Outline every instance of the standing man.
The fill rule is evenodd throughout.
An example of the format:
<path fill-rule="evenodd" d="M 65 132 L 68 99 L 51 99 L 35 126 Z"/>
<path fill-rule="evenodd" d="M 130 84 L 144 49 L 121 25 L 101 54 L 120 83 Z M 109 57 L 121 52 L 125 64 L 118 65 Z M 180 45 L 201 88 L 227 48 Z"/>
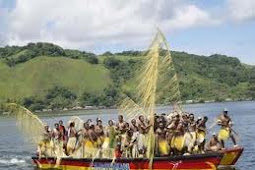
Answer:
<path fill-rule="evenodd" d="M 139 123 L 138 126 L 139 130 L 139 134 L 137 140 L 138 138 L 138 143 L 137 143 L 138 145 L 139 157 L 144 157 L 146 156 L 148 141 L 147 135 L 149 131 L 150 126 L 145 120 L 144 116 L 142 115 L 140 115 L 138 119 L 139 119 Z"/>
<path fill-rule="evenodd" d="M 156 134 L 156 153 L 160 156 L 168 156 L 169 152 L 169 146 L 166 135 L 167 134 L 167 130 L 166 130 L 164 122 L 159 122 L 158 127 L 155 132 Z"/>
<path fill-rule="evenodd" d="M 232 132 L 233 131 L 232 128 L 233 123 L 231 119 L 228 114 L 228 110 L 225 108 L 222 114 L 218 117 L 217 122 L 218 125 L 222 127 L 221 128 L 218 134 L 218 138 L 221 143 L 223 148 L 225 147 L 225 145 L 224 141 L 228 140 L 230 136 L 230 138 L 231 138 L 235 148 L 237 146 L 235 138 Z"/>
<path fill-rule="evenodd" d="M 98 138 L 98 142 L 97 140 L 98 147 L 100 147 L 101 149 L 101 147 L 104 142 L 105 134 L 104 133 L 104 129 L 102 124 L 102 120 L 99 118 L 98 117 L 96 121 L 97 121 L 95 128 L 95 132 Z"/>
<path fill-rule="evenodd" d="M 123 118 L 123 115 L 119 115 L 118 118 L 118 123 L 116 125 L 116 129 L 120 134 L 124 134 L 126 129 L 126 125 L 125 127 L 126 123 Z"/>
<path fill-rule="evenodd" d="M 206 124 L 208 120 L 208 118 L 209 117 L 205 116 L 199 121 L 198 120 L 197 129 L 197 141 L 199 152 L 204 153 L 206 140 Z"/>
<path fill-rule="evenodd" d="M 38 147 L 38 150 L 37 151 L 39 155 L 39 159 L 40 158 L 43 156 L 47 156 L 45 157 L 52 156 L 52 149 L 50 145 L 51 136 L 51 132 L 48 125 L 47 125 L 44 127 L 43 138 L 38 145 L 37 149 Z"/>
<path fill-rule="evenodd" d="M 126 128 L 126 123 L 123 118 L 123 115 L 119 115 L 118 118 L 118 123 L 116 125 L 116 130 L 118 135 L 117 137 L 117 141 L 122 147 L 123 143 L 123 140 L 125 136 Z"/>
<path fill-rule="evenodd" d="M 59 122 L 59 129 L 60 137 L 62 141 L 65 141 L 66 135 L 66 130 L 63 124 L 63 122 L 61 119 Z"/>
<path fill-rule="evenodd" d="M 52 131 L 52 137 L 54 141 L 54 142 L 58 142 L 60 138 L 59 125 L 60 124 L 56 123 L 54 125 L 54 129 Z"/>
<path fill-rule="evenodd" d="M 196 124 L 197 126 L 195 119 L 194 114 L 190 113 L 192 114 L 189 114 L 188 130 L 188 133 L 186 137 L 186 145 L 188 148 L 188 152 L 191 153 L 192 153 L 196 143 L 197 137 L 196 128 Z"/>
<path fill-rule="evenodd" d="M 75 126 L 75 123 L 73 122 L 71 122 L 69 128 L 68 127 L 67 138 L 68 138 L 67 145 L 67 154 L 70 155 L 74 152 L 75 147 L 76 143 L 76 136 L 77 132 L 74 126 Z"/>

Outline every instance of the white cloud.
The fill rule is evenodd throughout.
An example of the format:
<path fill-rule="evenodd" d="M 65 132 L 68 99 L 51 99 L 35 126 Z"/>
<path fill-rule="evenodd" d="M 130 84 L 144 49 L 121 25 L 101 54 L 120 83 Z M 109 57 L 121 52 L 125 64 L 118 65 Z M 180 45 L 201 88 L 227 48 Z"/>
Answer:
<path fill-rule="evenodd" d="M 219 21 L 212 19 L 209 13 L 200 9 L 194 5 L 187 5 L 189 6 L 184 6 L 177 9 L 176 8 L 174 16 L 171 20 L 170 18 L 169 26 L 177 29 L 178 28 L 185 28 L 195 26 L 206 25 L 217 24 Z"/>
<path fill-rule="evenodd" d="M 232 19 L 240 21 L 245 20 L 250 20 L 255 19 L 255 0 L 228 0 L 228 2 L 229 12 Z"/>
<path fill-rule="evenodd" d="M 210 14 L 194 5 L 190 4 L 183 0 L 131 0 L 127 1 L 119 0 L 69 0 L 17 0 L 16 7 L 9 13 L 7 26 L 8 28 L 6 34 L 9 40 L 8 44 L 24 44 L 31 41 L 48 41 L 56 43 L 65 47 L 76 48 L 83 48 L 87 49 L 92 48 L 98 44 L 103 43 L 108 44 L 127 44 L 135 46 L 151 37 L 152 34 L 155 30 L 155 26 L 162 28 L 164 32 L 169 32 L 175 30 L 196 26 L 206 25 L 215 23 Z"/>

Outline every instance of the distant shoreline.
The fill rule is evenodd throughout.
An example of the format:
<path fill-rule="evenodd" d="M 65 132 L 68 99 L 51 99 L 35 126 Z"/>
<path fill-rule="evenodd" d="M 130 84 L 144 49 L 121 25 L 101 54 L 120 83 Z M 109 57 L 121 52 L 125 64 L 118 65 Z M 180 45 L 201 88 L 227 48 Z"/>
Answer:
<path fill-rule="evenodd" d="M 108 107 L 102 106 L 90 106 L 82 107 L 78 106 L 71 109 L 63 108 L 65 109 L 45 109 L 41 111 L 37 110 L 33 112 L 38 113 L 46 113 L 59 112 L 59 113 L 71 111 L 87 111 L 92 110 L 90 111 L 100 110 L 104 110 L 119 109 L 115 106 Z M 212 101 L 214 100 L 200 102 L 196 101 L 195 100 L 191 102 L 189 99 L 189 102 L 185 101 L 187 102 L 183 101 L 179 102 L 179 104 L 185 105 L 194 104 L 199 104 L 216 103 L 222 103 L 237 102 L 254 101 L 255 101 L 255 100 L 249 99 L 245 99 L 247 100 L 234 100 L 216 101 Z M 167 106 L 171 105 L 170 103 L 168 104 L 158 104 L 157 107 L 163 106 Z"/>

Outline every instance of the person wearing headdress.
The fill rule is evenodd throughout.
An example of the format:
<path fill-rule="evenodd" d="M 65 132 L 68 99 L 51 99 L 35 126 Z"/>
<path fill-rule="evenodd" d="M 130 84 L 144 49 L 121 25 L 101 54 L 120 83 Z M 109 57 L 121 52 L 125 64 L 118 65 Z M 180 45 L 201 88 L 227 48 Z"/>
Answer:
<path fill-rule="evenodd" d="M 224 112 L 218 117 L 217 122 L 218 125 L 222 127 L 221 128 L 218 134 L 218 139 L 219 139 L 221 143 L 223 148 L 225 147 L 224 141 L 229 140 L 227 139 L 231 138 L 234 145 L 235 146 L 237 146 L 235 138 L 232 132 L 233 132 L 233 131 L 232 127 L 233 123 L 229 115 L 228 114 L 228 110 L 226 108 L 222 111 Z"/>

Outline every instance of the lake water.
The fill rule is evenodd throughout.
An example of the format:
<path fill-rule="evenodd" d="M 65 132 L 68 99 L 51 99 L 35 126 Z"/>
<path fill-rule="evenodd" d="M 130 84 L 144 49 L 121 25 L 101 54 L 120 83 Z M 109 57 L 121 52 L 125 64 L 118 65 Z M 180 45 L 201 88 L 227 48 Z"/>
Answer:
<path fill-rule="evenodd" d="M 186 111 L 194 113 L 196 117 L 205 115 L 209 117 L 208 127 L 212 124 L 216 116 L 218 116 L 225 107 L 228 108 L 230 116 L 231 116 L 234 122 L 234 129 L 239 133 L 240 139 L 238 142 L 240 146 L 244 146 L 245 150 L 242 156 L 239 160 L 236 166 L 236 169 L 241 170 L 254 170 L 255 168 L 255 102 L 229 102 L 225 103 L 215 103 L 197 104 L 187 105 L 183 106 Z M 0 169 L 7 170 L 12 170 L 16 169 L 23 170 L 30 170 L 35 169 L 31 161 L 31 156 L 35 153 L 36 147 L 25 140 L 21 133 L 17 130 L 16 123 L 14 119 L 2 116 L 0 116 Z M 54 122 L 58 122 L 61 118 L 65 123 L 73 116 L 78 116 L 85 120 L 89 118 L 95 120 L 98 116 L 105 122 L 110 119 L 117 120 L 117 110 L 98 110 L 94 111 L 71 111 L 65 112 L 61 114 L 39 114 L 39 117 L 49 124 L 51 126 L 53 126 Z M 171 107 L 158 107 L 158 113 L 168 113 L 171 109 Z M 211 130 L 217 132 L 218 126 Z M 232 142 L 228 142 L 229 147 Z"/>

